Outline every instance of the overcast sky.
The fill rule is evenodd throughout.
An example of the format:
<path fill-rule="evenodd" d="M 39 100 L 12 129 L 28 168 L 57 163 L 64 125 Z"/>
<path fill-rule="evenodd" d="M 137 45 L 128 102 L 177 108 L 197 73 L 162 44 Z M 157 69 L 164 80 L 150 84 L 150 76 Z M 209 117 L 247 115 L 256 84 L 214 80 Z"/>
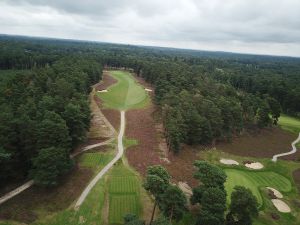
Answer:
<path fill-rule="evenodd" d="M 119 43 L 162 46 L 184 48 L 266 54 L 300 56 L 300 0 L 80 0 L 0 0 L 0 33 L 78 39 L 101 41 Z"/>

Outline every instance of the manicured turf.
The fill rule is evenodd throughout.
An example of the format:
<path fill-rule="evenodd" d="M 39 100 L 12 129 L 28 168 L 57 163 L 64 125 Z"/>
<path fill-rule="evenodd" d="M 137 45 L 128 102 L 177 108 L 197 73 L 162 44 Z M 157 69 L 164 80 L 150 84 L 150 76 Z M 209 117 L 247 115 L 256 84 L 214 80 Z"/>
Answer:
<path fill-rule="evenodd" d="M 127 214 L 132 213 L 138 213 L 137 196 L 134 194 L 130 194 L 132 195 L 126 194 L 128 195 L 113 195 L 110 197 L 109 212 L 109 222 L 112 224 L 122 224 L 124 221 L 123 217 Z"/>
<path fill-rule="evenodd" d="M 293 133 L 297 133 L 297 135 L 300 131 L 300 120 L 296 118 L 285 115 L 281 115 L 279 119 L 279 124 L 282 128 L 283 129 L 289 131 Z"/>
<path fill-rule="evenodd" d="M 140 189 L 141 185 L 140 185 L 138 177 L 132 172 L 122 164 L 120 164 L 115 166 L 111 173 L 109 177 L 108 183 L 109 205 L 109 215 L 108 219 L 110 224 L 122 224 L 124 215 L 130 213 L 134 214 L 139 215 L 141 211 L 140 196 Z"/>
<path fill-rule="evenodd" d="M 121 71 L 111 71 L 110 73 L 118 82 L 110 87 L 107 92 L 97 93 L 100 98 L 104 101 L 104 107 L 111 108 L 120 110 L 124 110 L 138 108 L 142 108 L 146 106 L 149 102 L 149 97 L 143 87 L 136 82 L 134 78 L 129 72 Z"/>
<path fill-rule="evenodd" d="M 262 202 L 262 197 L 259 190 L 260 187 L 265 187 L 269 186 L 274 188 L 282 192 L 287 192 L 291 191 L 291 183 L 288 179 L 281 175 L 274 172 L 268 171 L 247 171 L 236 169 L 225 169 L 227 176 L 227 181 L 225 185 L 227 191 L 228 197 L 228 202 L 230 199 L 230 197 L 233 190 L 234 186 L 239 185 L 244 186 L 252 190 L 253 193 L 257 198 L 259 204 L 262 205 L 263 201 Z"/>

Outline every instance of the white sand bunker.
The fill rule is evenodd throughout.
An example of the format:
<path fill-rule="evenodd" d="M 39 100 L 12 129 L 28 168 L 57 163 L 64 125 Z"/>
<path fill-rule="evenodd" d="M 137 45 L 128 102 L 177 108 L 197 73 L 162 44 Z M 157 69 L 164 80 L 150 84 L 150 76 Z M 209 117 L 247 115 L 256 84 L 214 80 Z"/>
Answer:
<path fill-rule="evenodd" d="M 152 92 L 152 90 L 147 88 L 145 88 L 145 91 Z"/>
<path fill-rule="evenodd" d="M 283 198 L 283 197 L 282 193 L 275 189 L 270 187 L 265 187 L 269 190 L 272 191 L 276 198 Z"/>
<path fill-rule="evenodd" d="M 220 163 L 228 165 L 238 165 L 240 164 L 236 161 L 231 159 L 226 159 L 222 158 L 221 160 L 220 158 Z"/>
<path fill-rule="evenodd" d="M 278 211 L 283 213 L 287 213 L 291 212 L 291 209 L 290 208 L 286 203 L 279 199 L 273 199 L 271 200 L 274 205 Z"/>
<path fill-rule="evenodd" d="M 108 92 L 108 91 L 106 88 L 105 90 L 100 90 L 96 92 L 102 93 L 104 92 Z"/>
<path fill-rule="evenodd" d="M 192 188 L 185 182 L 178 182 L 178 186 L 183 192 L 184 193 L 189 197 L 191 197 L 193 193 L 192 190 Z"/>
<path fill-rule="evenodd" d="M 247 163 L 244 165 L 248 168 L 258 170 L 263 168 L 264 167 L 263 164 L 262 164 L 258 162 L 255 162 L 251 163 Z"/>

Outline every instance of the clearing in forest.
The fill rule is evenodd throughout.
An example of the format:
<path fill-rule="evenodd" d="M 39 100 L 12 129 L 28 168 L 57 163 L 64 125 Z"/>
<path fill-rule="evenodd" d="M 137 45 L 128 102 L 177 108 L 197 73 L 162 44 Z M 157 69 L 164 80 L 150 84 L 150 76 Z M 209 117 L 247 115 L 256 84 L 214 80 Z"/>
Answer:
<path fill-rule="evenodd" d="M 149 97 L 147 93 L 143 87 L 137 83 L 135 79 L 129 72 L 123 71 L 110 71 L 110 75 L 118 81 L 108 88 L 108 92 L 96 93 L 102 99 L 104 103 L 104 107 L 122 110 L 141 108 L 145 107 L 149 102 Z"/>

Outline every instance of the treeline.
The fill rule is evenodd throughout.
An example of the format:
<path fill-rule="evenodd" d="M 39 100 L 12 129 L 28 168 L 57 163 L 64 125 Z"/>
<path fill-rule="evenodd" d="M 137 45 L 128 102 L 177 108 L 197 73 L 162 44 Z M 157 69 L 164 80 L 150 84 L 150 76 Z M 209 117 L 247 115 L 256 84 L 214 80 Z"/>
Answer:
<path fill-rule="evenodd" d="M 48 186 L 56 184 L 58 177 L 72 167 L 72 162 L 69 156 L 71 149 L 85 140 L 86 133 L 89 127 L 90 119 L 90 112 L 88 100 L 88 95 L 90 91 L 90 86 L 95 83 L 101 78 L 102 68 L 100 64 L 93 59 L 69 56 L 59 58 L 51 66 L 46 63 L 44 67 L 23 71 L 14 70 L 7 76 L 2 76 L 0 85 L 0 177 L 2 186 L 7 180 L 30 176 L 39 184 Z M 20 65 L 17 63 L 16 68 Z"/>
<path fill-rule="evenodd" d="M 35 68 L 42 78 L 45 70 L 57 67 L 58 62 L 65 56 L 92 59 L 87 63 L 73 62 L 76 69 L 81 65 L 80 69 L 87 73 L 89 68 L 92 67 L 91 60 L 104 66 L 132 68 L 137 75 L 142 77 L 155 87 L 155 100 L 161 109 L 166 135 L 170 149 L 176 152 L 180 150 L 182 143 L 193 144 L 209 144 L 219 141 L 230 140 L 232 136 L 238 134 L 244 130 L 261 128 L 276 125 L 281 112 L 295 115 L 299 114 L 299 82 L 300 60 L 295 58 L 259 56 L 251 56 L 235 54 L 201 52 L 160 48 L 152 48 L 88 42 L 82 42 L 48 39 L 12 38 L 0 36 L 0 69 L 20 69 Z M 81 81 L 87 78 L 72 76 L 74 86 L 82 90 Z M 65 69 L 60 79 L 68 77 L 70 69 Z M 61 63 L 61 69 L 68 68 L 68 64 Z M 87 77 L 89 83 L 85 87 L 93 83 L 93 78 Z M 64 107 L 58 102 L 57 107 Z M 7 56 L 12 60 L 4 60 Z M 58 84 L 63 85 L 63 81 Z"/>
<path fill-rule="evenodd" d="M 195 225 L 252 225 L 254 220 L 258 217 L 258 203 L 256 198 L 250 189 L 240 186 L 235 186 L 230 196 L 230 204 L 227 208 L 227 194 L 225 188 L 225 184 L 227 177 L 226 173 L 222 169 L 215 165 L 210 164 L 204 161 L 195 161 L 194 166 L 196 168 L 195 179 L 199 180 L 199 185 L 193 188 L 193 193 L 190 199 L 190 204 L 201 206 L 197 209 L 193 208 L 193 212 L 188 222 L 186 220 L 184 224 Z M 183 223 L 182 219 L 188 210 L 188 206 L 186 196 L 180 188 L 175 185 L 170 183 L 170 176 L 164 167 L 157 166 L 148 167 L 144 187 L 154 198 L 154 205 L 149 224 L 156 225 L 167 225 Z M 124 216 L 124 225 L 144 225 L 149 223 L 139 219 L 136 215 L 129 214 Z M 160 208 L 161 216 L 154 221 L 156 207 Z"/>

